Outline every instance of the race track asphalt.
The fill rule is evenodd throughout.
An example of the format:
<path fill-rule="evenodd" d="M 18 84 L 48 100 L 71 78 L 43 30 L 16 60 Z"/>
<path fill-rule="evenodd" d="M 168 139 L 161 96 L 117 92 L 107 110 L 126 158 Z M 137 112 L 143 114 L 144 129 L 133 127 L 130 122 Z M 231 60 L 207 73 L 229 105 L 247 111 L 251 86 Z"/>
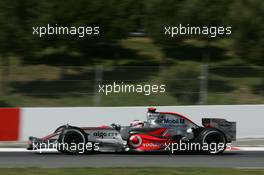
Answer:
<path fill-rule="evenodd" d="M 0 152 L 0 168 L 27 167 L 47 167 L 51 168 L 66 167 L 155 167 L 217 167 L 260 168 L 264 168 L 264 151 L 229 151 L 221 155 L 202 155 L 180 154 L 123 154 L 125 153 L 119 154 L 107 154 L 103 153 L 88 155 L 65 155 L 57 153 L 41 153 L 43 154 L 28 152 Z"/>

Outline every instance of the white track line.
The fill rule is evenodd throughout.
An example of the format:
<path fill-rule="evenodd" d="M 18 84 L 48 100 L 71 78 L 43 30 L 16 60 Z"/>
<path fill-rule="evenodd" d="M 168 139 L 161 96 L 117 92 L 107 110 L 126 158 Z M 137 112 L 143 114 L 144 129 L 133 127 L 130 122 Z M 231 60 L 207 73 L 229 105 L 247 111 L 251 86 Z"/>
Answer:
<path fill-rule="evenodd" d="M 264 151 L 264 147 L 235 147 L 237 148 L 241 151 Z"/>
<path fill-rule="evenodd" d="M 54 153 L 59 152 L 55 149 L 49 149 L 33 150 L 28 150 L 25 148 L 0 148 L 0 152 L 25 152 L 42 153 Z M 264 147 L 235 147 L 233 148 L 231 149 L 233 150 L 225 150 L 228 151 L 264 151 Z"/>
<path fill-rule="evenodd" d="M 30 152 L 39 153 L 54 152 L 59 152 L 55 149 L 48 149 L 34 150 L 28 150 L 25 148 L 0 148 L 0 152 Z"/>

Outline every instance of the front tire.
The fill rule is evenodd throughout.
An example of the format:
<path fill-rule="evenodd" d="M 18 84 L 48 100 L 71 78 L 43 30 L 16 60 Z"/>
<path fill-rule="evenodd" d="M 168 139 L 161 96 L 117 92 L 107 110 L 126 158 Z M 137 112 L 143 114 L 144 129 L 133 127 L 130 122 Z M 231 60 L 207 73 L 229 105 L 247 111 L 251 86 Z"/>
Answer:
<path fill-rule="evenodd" d="M 71 127 L 66 129 L 60 134 L 58 141 L 58 143 L 57 150 L 62 153 L 71 154 L 82 154 L 86 153 L 86 145 L 88 142 L 87 136 L 85 132 L 79 128 L 75 127 Z"/>

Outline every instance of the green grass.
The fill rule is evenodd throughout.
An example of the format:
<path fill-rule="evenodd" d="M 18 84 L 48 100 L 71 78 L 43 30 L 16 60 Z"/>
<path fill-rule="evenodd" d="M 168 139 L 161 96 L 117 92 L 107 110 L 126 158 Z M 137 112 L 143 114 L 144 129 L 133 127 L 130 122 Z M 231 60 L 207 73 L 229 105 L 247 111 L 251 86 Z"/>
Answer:
<path fill-rule="evenodd" d="M 87 174 L 96 175 L 136 175 L 140 174 L 145 175 L 156 175 L 154 174 L 161 175 L 210 175 L 214 174 L 221 175 L 257 175 L 264 174 L 264 169 L 242 169 L 220 168 L 160 168 L 157 167 L 153 168 L 67 168 L 63 169 L 59 168 L 55 169 L 55 168 L 51 169 L 45 168 L 27 168 L 15 169 L 17 168 L 0 169 L 0 174 L 7 175 L 37 175 L 35 174 L 42 175 L 59 175 L 57 174 L 66 175 L 89 175 Z"/>

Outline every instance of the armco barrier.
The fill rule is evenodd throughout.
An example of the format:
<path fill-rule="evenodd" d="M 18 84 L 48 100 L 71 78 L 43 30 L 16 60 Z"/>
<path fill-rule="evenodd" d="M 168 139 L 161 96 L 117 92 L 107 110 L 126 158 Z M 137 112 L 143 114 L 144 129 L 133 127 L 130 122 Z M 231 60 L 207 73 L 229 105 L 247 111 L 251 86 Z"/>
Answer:
<path fill-rule="evenodd" d="M 19 108 L 0 109 L 0 140 L 14 140 L 25 141 L 30 135 L 40 137 L 44 136 L 55 130 L 58 126 L 69 123 L 70 125 L 83 126 L 96 126 L 105 124 L 118 123 L 122 125 L 127 125 L 135 119 L 144 120 L 146 119 L 146 111 L 148 107 L 80 107 L 75 108 L 25 108 L 17 109 Z M 210 106 L 167 106 L 157 107 L 158 111 L 176 111 L 185 115 L 198 124 L 201 124 L 201 118 L 211 117 L 220 118 L 225 118 L 228 120 L 237 122 L 237 138 L 264 138 L 264 105 L 218 105 L 214 106 L 208 105 Z"/>

